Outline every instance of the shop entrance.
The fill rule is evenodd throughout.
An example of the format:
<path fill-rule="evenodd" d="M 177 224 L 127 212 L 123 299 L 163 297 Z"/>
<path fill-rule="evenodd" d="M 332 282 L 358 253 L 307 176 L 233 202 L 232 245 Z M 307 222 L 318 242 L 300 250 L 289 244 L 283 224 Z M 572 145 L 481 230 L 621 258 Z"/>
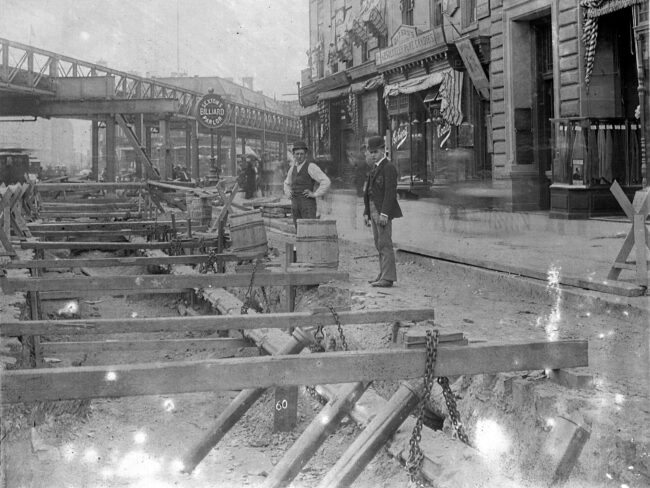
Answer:
<path fill-rule="evenodd" d="M 554 98 L 553 93 L 554 87 L 553 68 L 552 33 L 551 15 L 531 22 L 534 50 L 534 76 L 536 103 L 532 103 L 533 111 L 533 126 L 535 159 L 538 163 L 539 184 L 539 208 L 545 210 L 550 209 L 550 189 L 552 165 L 552 119 L 554 115 Z"/>

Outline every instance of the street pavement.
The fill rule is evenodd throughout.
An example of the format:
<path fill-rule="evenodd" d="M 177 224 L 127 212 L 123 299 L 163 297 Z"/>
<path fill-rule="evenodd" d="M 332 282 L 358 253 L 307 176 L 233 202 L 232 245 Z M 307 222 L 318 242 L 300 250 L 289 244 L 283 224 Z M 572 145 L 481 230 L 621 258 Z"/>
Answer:
<path fill-rule="evenodd" d="M 569 220 L 550 219 L 547 212 L 509 212 L 501 210 L 450 207 L 437 199 L 422 198 L 417 200 L 399 200 L 405 217 L 393 221 L 393 240 L 397 251 L 415 252 L 436 258 L 542 279 L 548 276 L 558 276 L 560 283 L 586 289 L 600 298 L 618 304 L 626 304 L 650 314 L 650 297 L 636 282 L 635 271 L 623 269 L 617 281 L 607 280 L 607 275 L 631 227 L 630 223 L 623 218 L 580 220 Z M 339 239 L 372 244 L 371 230 L 363 224 L 363 202 L 353 191 L 333 190 L 319 204 L 320 219 L 336 219 Z M 634 260 L 634 248 L 627 260 Z"/>

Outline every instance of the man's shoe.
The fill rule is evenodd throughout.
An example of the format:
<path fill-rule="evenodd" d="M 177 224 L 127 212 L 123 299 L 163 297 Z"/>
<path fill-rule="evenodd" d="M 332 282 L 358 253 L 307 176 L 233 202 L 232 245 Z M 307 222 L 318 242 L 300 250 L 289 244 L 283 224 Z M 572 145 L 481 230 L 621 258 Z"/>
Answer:
<path fill-rule="evenodd" d="M 393 283 L 392 281 L 388 280 L 381 280 L 371 283 L 371 286 L 374 287 L 381 287 L 383 288 L 392 287 Z"/>
<path fill-rule="evenodd" d="M 368 283 L 369 283 L 373 284 L 371 283 L 378 282 L 380 280 L 381 276 L 382 275 L 378 275 L 375 279 L 369 280 L 368 279 Z"/>

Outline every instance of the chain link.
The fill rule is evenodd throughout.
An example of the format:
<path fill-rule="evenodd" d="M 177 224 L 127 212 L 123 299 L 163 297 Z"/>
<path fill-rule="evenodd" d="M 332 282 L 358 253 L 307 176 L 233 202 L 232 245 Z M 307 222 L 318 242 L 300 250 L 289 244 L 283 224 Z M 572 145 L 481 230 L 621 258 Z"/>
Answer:
<path fill-rule="evenodd" d="M 252 290 L 259 261 L 255 259 L 253 269 L 251 275 L 251 279 L 247 291 L 245 295 L 244 301 L 240 311 L 241 315 L 247 314 L 251 304 L 251 298 Z"/>
<path fill-rule="evenodd" d="M 332 305 L 327 306 L 331 313 L 337 325 L 340 341 L 341 339 L 341 345 L 343 346 L 343 350 L 347 351 L 349 350 L 347 342 L 344 333 L 338 314 Z"/>
<path fill-rule="evenodd" d="M 205 248 L 202 252 L 203 254 L 207 254 L 206 260 L 200 264 L 199 269 L 199 273 L 206 274 L 210 270 L 217 273 L 217 269 L 215 266 L 219 260 L 219 256 L 218 252 L 216 248 L 211 248 L 206 252 Z"/>
<path fill-rule="evenodd" d="M 170 255 L 173 256 L 179 256 L 184 255 L 184 251 L 182 241 L 179 237 L 174 237 L 171 241 L 170 251 Z"/>
<path fill-rule="evenodd" d="M 406 469 L 409 475 L 410 483 L 416 486 L 424 486 L 421 471 L 421 467 L 424 456 L 420 447 L 421 435 L 427 399 L 430 395 L 434 380 L 434 371 L 437 358 L 437 351 L 439 338 L 439 334 L 438 330 L 427 330 L 426 335 L 426 363 L 425 367 L 423 397 L 420 401 L 416 423 L 413 429 L 411 438 L 409 442 L 410 447 L 408 460 L 406 464 Z"/>
<path fill-rule="evenodd" d="M 464 428 L 460 418 L 454 394 L 450 386 L 448 377 L 438 377 L 437 382 L 441 385 L 447 408 L 453 425 L 457 435 L 460 440 L 467 445 L 471 446 L 469 439 L 464 430 Z"/>
<path fill-rule="evenodd" d="M 323 345 L 324 336 L 323 325 L 318 323 L 316 330 L 313 335 L 314 335 L 314 342 L 310 344 L 309 348 L 312 353 L 317 353 L 324 352 L 325 348 Z M 309 385 L 305 385 L 306 391 L 317 401 L 323 405 L 327 403 L 327 399 L 318 393 L 315 387 Z"/>

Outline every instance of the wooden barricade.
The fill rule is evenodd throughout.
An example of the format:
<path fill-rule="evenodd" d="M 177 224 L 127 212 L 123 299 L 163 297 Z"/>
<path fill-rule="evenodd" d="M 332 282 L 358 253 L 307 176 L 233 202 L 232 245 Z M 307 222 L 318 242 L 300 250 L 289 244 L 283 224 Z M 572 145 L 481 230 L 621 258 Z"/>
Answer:
<path fill-rule="evenodd" d="M 610 190 L 613 194 L 626 215 L 630 219 L 632 226 L 610 270 L 607 279 L 617 280 L 622 270 L 634 270 L 637 284 L 646 288 L 648 287 L 648 251 L 650 247 L 650 234 L 646 226 L 646 220 L 650 212 L 650 192 L 648 188 L 636 192 L 633 201 L 630 202 L 618 183 L 614 182 Z M 635 247 L 635 261 L 630 263 L 626 260 Z"/>

